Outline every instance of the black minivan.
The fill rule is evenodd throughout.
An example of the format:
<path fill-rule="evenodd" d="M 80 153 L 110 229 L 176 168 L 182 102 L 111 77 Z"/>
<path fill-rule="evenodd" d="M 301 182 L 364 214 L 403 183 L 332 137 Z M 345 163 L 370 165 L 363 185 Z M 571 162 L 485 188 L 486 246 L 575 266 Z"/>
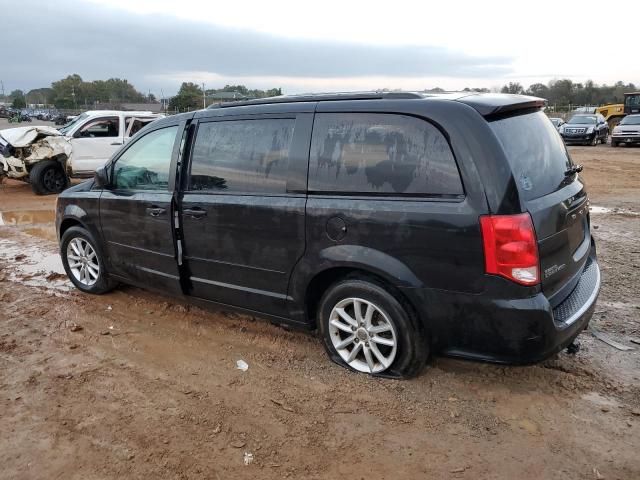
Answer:
<path fill-rule="evenodd" d="M 521 365 L 539 361 L 568 346 L 589 323 L 600 287 L 600 274 L 590 230 L 589 201 L 579 173 L 583 167 L 573 164 L 558 132 L 542 111 L 545 101 L 530 96 L 473 94 L 372 93 L 290 96 L 230 103 L 158 120 L 141 131 L 89 180 L 66 191 L 58 198 L 56 223 L 64 267 L 71 281 L 82 291 L 100 294 L 122 282 L 183 297 L 203 305 L 220 305 L 258 314 L 273 321 L 319 331 L 331 359 L 358 372 L 405 378 L 419 373 L 431 353 Z"/>

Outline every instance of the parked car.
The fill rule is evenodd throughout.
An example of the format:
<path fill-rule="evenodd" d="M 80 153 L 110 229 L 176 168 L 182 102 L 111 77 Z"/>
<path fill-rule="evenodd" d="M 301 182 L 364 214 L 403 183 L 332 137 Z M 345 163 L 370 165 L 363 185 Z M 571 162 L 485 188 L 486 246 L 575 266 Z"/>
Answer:
<path fill-rule="evenodd" d="M 551 121 L 555 128 L 559 130 L 559 129 L 565 122 L 562 118 L 552 117 L 548 119 Z"/>
<path fill-rule="evenodd" d="M 29 181 L 34 192 L 38 194 L 58 193 L 68 186 L 68 177 L 86 178 L 93 176 L 96 168 L 105 164 L 111 155 L 132 136 L 145 126 L 164 115 L 146 112 L 102 111 L 89 111 L 80 115 L 59 130 L 45 127 L 24 127 L 1 130 L 0 134 L 6 142 L 12 145 L 14 154 L 10 157 L 0 158 L 2 165 L 0 173 L 12 178 Z M 64 140 L 68 145 L 61 144 L 60 139 Z"/>
<path fill-rule="evenodd" d="M 572 144 L 576 143 L 595 146 L 600 142 L 606 145 L 609 131 L 608 125 L 604 117 L 600 114 L 575 114 L 566 123 L 559 128 L 559 131 L 566 144 Z"/>
<path fill-rule="evenodd" d="M 539 361 L 570 345 L 591 319 L 600 286 L 600 274 L 590 227 L 587 192 L 558 133 L 541 110 L 545 101 L 534 97 L 484 94 L 427 95 L 377 92 L 365 94 L 280 97 L 224 104 L 212 109 L 172 116 L 153 123 L 96 171 L 94 179 L 68 189 L 57 198 L 56 224 L 64 270 L 78 290 L 101 295 L 123 282 L 179 296 L 202 305 L 221 305 L 265 316 L 275 322 L 318 330 L 331 360 L 359 372 L 402 378 L 417 374 L 432 353 L 497 362 L 524 364 Z"/>
<path fill-rule="evenodd" d="M 614 129 L 611 136 L 611 146 L 616 148 L 619 144 L 623 144 L 627 145 L 640 143 L 640 114 L 631 115 L 625 116 L 621 121 Z"/>
<path fill-rule="evenodd" d="M 67 116 L 62 114 L 58 114 L 58 115 L 53 116 L 52 121 L 53 121 L 55 125 L 62 126 L 63 126 L 70 122 L 67 120 Z"/>

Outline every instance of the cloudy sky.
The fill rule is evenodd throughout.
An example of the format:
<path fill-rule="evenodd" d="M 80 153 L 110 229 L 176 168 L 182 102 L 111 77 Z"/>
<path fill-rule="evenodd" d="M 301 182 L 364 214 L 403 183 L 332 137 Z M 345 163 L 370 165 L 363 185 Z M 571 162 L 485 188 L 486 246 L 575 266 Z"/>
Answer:
<path fill-rule="evenodd" d="M 617 30 L 615 44 L 597 30 L 603 1 L 562 2 L 557 0 L 410 1 L 267 1 L 219 2 L 188 0 L 0 0 L 3 39 L 1 50 L 0 75 L 7 93 L 16 88 L 27 90 L 44 86 L 73 72 L 88 80 L 125 77 L 143 92 L 174 94 L 182 81 L 204 82 L 210 89 L 237 82 L 253 88 L 282 87 L 285 93 L 389 88 L 418 89 L 431 88 L 498 87 L 512 80 L 526 85 L 567 77 L 580 82 L 589 78 L 599 83 L 628 82 L 640 83 L 640 67 L 627 48 L 615 48 L 638 43 L 632 28 Z"/>

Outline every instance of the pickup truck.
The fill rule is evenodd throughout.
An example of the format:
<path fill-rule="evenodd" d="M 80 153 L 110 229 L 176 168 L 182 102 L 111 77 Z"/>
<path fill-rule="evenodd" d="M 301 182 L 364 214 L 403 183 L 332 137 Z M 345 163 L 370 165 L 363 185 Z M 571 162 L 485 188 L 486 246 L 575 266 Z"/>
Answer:
<path fill-rule="evenodd" d="M 31 126 L 0 130 L 0 177 L 4 176 L 29 182 L 34 192 L 41 195 L 60 192 L 69 186 L 69 178 L 83 178 L 93 176 L 95 169 L 105 164 L 114 152 L 145 126 L 164 115 L 145 111 L 114 111 L 86 111 L 58 130 L 52 127 L 40 126 Z"/>

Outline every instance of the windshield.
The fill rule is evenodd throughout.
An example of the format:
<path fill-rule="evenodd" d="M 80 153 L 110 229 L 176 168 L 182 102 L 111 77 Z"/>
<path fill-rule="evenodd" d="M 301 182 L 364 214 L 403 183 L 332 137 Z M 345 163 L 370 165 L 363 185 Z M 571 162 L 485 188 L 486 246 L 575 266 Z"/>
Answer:
<path fill-rule="evenodd" d="M 489 124 L 502 145 L 512 170 L 514 178 L 523 197 L 527 200 L 532 200 L 554 192 L 566 184 L 568 177 L 564 174 L 571 165 L 571 160 L 560 135 L 542 112 L 535 112 L 494 121 Z"/>
<path fill-rule="evenodd" d="M 72 130 L 74 126 L 88 118 L 90 116 L 86 113 L 83 113 L 59 129 L 60 133 L 64 135 L 66 135 Z"/>
<path fill-rule="evenodd" d="M 596 116 L 588 115 L 577 115 L 573 117 L 566 123 L 573 124 L 596 124 Z"/>
<path fill-rule="evenodd" d="M 640 125 L 640 116 L 637 116 L 633 115 L 635 116 L 630 116 L 624 117 L 620 123 L 620 125 Z"/>

